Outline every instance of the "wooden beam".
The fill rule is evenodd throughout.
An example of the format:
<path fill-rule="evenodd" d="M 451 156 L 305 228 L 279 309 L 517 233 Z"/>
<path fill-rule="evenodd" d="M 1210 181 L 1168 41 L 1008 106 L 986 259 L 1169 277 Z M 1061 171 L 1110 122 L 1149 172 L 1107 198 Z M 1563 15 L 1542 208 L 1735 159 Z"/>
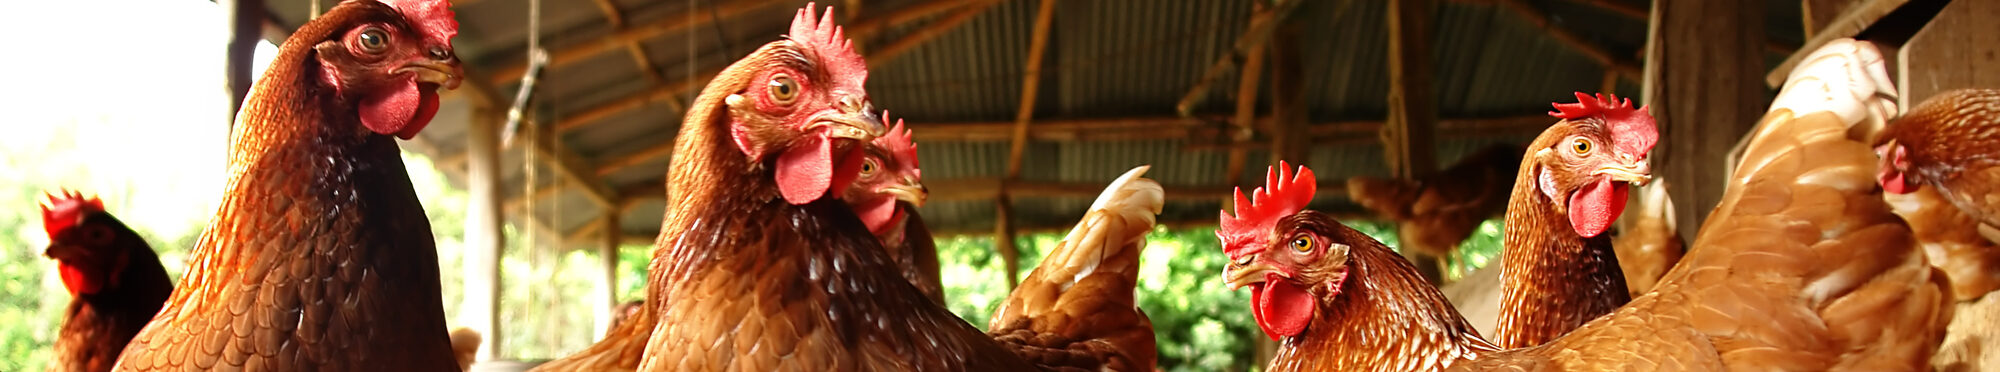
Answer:
<path fill-rule="evenodd" d="M 477 359 L 482 361 L 500 359 L 501 322 L 498 316 L 502 284 L 502 276 L 498 266 L 505 246 L 502 228 L 500 154 L 498 142 L 502 115 L 491 104 L 476 108 L 468 130 L 467 146 L 469 155 L 466 219 L 464 223 L 464 243 L 466 248 L 462 266 L 464 297 L 459 316 L 472 329 L 485 336 L 486 341 L 480 344 Z"/>
<path fill-rule="evenodd" d="M 1521 0 L 1496 0 L 1501 4 L 1513 10 L 1524 20 L 1548 33 L 1551 37 L 1593 60 L 1608 70 L 1616 71 L 1622 76 L 1636 80 L 1644 78 L 1639 64 L 1617 56 L 1605 48 L 1587 40 L 1575 32 L 1554 23 L 1541 11 Z"/>
<path fill-rule="evenodd" d="M 231 94 L 231 104 L 227 124 L 232 132 L 236 114 L 240 111 L 243 103 L 249 93 L 255 78 L 251 73 L 256 46 L 263 36 L 263 27 L 267 12 L 263 0 L 221 0 L 229 14 L 231 31 L 227 47 L 227 58 L 225 62 L 225 80 Z"/>
<path fill-rule="evenodd" d="M 1229 69 L 1249 59 L 1253 50 L 1261 47 L 1284 20 L 1304 1 L 1300 0 L 1276 0 L 1275 4 L 1266 7 L 1262 1 L 1253 3 L 1263 8 L 1253 13 L 1246 30 L 1234 43 L 1230 52 L 1209 65 L 1198 82 L 1185 93 L 1176 105 L 1177 112 L 1183 116 L 1191 116 L 1199 104 L 1205 99 L 1210 88 Z M 1343 13 L 1353 1 L 1342 1 L 1335 10 L 1336 18 Z"/>
<path fill-rule="evenodd" d="M 1249 142 L 1253 137 L 1255 132 L 1256 106 L 1260 82 L 1263 74 L 1266 49 L 1265 43 L 1261 42 L 1251 45 L 1239 74 L 1234 114 L 1231 121 L 1231 127 L 1226 135 L 1230 144 L 1239 144 Z M 1226 184 L 1242 184 L 1242 172 L 1246 166 L 1248 154 L 1247 150 L 1242 148 L 1230 149 L 1226 158 L 1224 178 Z M 1223 200 L 1226 207 L 1234 201 L 1233 197 L 1225 196 Z"/>
<path fill-rule="evenodd" d="M 1041 67 L 1045 57 L 1047 41 L 1051 25 L 1055 0 L 1041 0 L 1038 9 L 1031 36 L 1027 59 L 1024 63 L 1024 74 L 1022 82 L 1022 91 L 1012 129 L 1006 174 L 1008 179 L 1018 179 L 1021 172 L 1026 145 L 1029 139 L 1028 134 L 1037 102 L 1039 84 L 1041 79 Z"/>
<path fill-rule="evenodd" d="M 689 17 L 687 13 L 665 16 L 654 22 L 620 30 L 597 40 L 557 49 L 551 52 L 547 69 L 554 69 L 589 59 L 601 54 L 623 49 L 630 43 L 645 40 L 662 35 L 703 26 L 715 21 L 724 20 L 749 12 L 785 2 L 770 0 L 723 2 L 719 5 L 709 5 L 688 11 L 698 16 Z M 502 85 L 519 80 L 528 66 L 524 63 L 510 64 L 497 69 L 489 81 L 496 85 Z"/>
<path fill-rule="evenodd" d="M 1910 38 L 1900 51 L 1899 60 L 1901 67 L 1896 80 L 1900 90 L 1900 106 L 1908 108 L 1943 91 L 1965 88 L 2000 88 L 2000 71 L 1993 66 L 2000 66 L 2000 28 L 1993 27 L 1993 21 L 2000 18 L 2000 2 L 1987 1 L 1954 1 L 1946 5 L 1928 24 Z"/>
<path fill-rule="evenodd" d="M 1010 292 L 1019 284 L 1019 250 L 1015 247 L 1016 233 L 1014 226 L 1011 198 L 1004 192 L 1004 185 L 996 190 L 996 208 L 995 227 L 993 231 L 995 238 L 994 245 L 1002 260 L 1005 279 Z"/>
<path fill-rule="evenodd" d="M 567 189 L 563 183 L 556 183 L 547 185 L 529 185 L 534 188 L 524 196 L 512 197 L 507 199 L 503 204 L 502 209 L 508 211 L 517 211 L 527 204 L 554 196 Z"/>
<path fill-rule="evenodd" d="M 1431 59 L 1430 36 L 1435 4 L 1432 0 L 1390 0 L 1387 9 L 1389 90 L 1387 94 L 1389 119 L 1382 132 L 1385 141 L 1384 146 L 1392 175 L 1400 178 L 1411 179 L 1435 171 L 1437 167 L 1434 135 L 1437 119 L 1437 107 L 1433 93 L 1435 68 Z"/>
<path fill-rule="evenodd" d="M 1822 28 L 1829 24 L 1849 7 L 1861 1 L 1859 0 L 1800 0 L 1801 24 L 1804 37 L 1810 39 Z"/>
<path fill-rule="evenodd" d="M 1622 1 L 1614 0 L 1570 0 L 1579 3 L 1593 6 L 1607 11 L 1638 20 L 1645 20 L 1649 19 L 1649 9 Z"/>
<path fill-rule="evenodd" d="M 1804 57 L 1832 40 L 1855 36 L 1880 19 L 1906 4 L 1912 0 L 1865 0 L 1847 7 L 1845 11 L 1817 31 L 1779 65 L 1764 76 L 1768 88 L 1775 88 L 1781 86 L 1789 73 Z M 1698 226 L 1698 224 L 1679 224 L 1685 231 L 1687 226 Z"/>
<path fill-rule="evenodd" d="M 1769 103 L 1765 87 L 1755 81 L 1763 73 L 1762 64 L 1740 62 L 1762 60 L 1765 29 L 1763 7 L 1745 7 L 1735 0 L 1678 0 L 1654 2 L 1643 99 L 1657 122 L 1662 137 L 1651 158 L 1656 174 L 1675 182 L 1671 191 L 1679 221 L 1679 234 L 1692 238 L 1706 216 L 1720 201 L 1729 175 L 1723 171 L 1729 151 L 1764 114 Z"/>
<path fill-rule="evenodd" d="M 1267 51 L 1271 66 L 1270 85 L 1271 116 L 1268 127 L 1270 146 L 1270 165 L 1276 165 L 1280 160 L 1300 164 L 1309 157 L 1310 141 L 1306 134 L 1308 106 L 1304 101 L 1304 85 L 1303 60 L 1299 40 L 1301 29 L 1295 21 L 1281 27 Z"/>
<path fill-rule="evenodd" d="M 843 29 L 851 39 L 867 39 L 884 29 L 894 26 L 901 25 L 931 16 L 940 13 L 979 3 L 960 0 L 933 0 L 903 7 L 884 14 L 863 19 Z M 847 14 L 859 14 L 859 12 L 851 12 L 843 10 Z"/>
<path fill-rule="evenodd" d="M 870 68 L 878 68 L 887 64 L 904 53 L 924 44 L 937 37 L 957 28 L 966 22 L 999 4 L 999 0 L 987 0 L 980 3 L 969 5 L 948 16 L 912 32 L 897 40 L 886 44 L 879 48 L 868 52 L 866 59 Z"/>

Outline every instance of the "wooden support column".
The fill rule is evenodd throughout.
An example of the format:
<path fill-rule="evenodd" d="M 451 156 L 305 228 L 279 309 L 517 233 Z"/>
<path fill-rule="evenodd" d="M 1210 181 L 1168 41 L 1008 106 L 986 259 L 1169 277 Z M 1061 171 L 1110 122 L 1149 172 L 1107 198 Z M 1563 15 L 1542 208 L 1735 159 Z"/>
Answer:
<path fill-rule="evenodd" d="M 1671 193 L 1682 236 L 1691 239 L 1709 212 L 1719 203 L 1726 182 L 1727 154 L 1742 135 L 1755 125 L 1767 108 L 1770 100 L 1760 79 L 1764 74 L 1762 62 L 1765 38 L 1763 7 L 1745 7 L 1735 0 L 1679 0 L 1653 2 L 1649 48 L 1645 64 L 1645 101 L 1660 130 L 1662 136 L 1651 157 L 1656 174 L 1674 183 Z"/>
<path fill-rule="evenodd" d="M 599 232 L 602 238 L 598 253 L 602 262 L 603 275 L 593 308 L 597 316 L 593 335 L 605 335 L 612 325 L 620 299 L 618 296 L 619 248 L 622 230 L 620 226 L 620 211 L 615 208 L 608 208 L 606 213 L 601 217 Z"/>
<path fill-rule="evenodd" d="M 498 316 L 502 282 L 499 265 L 504 247 L 500 164 L 499 135 L 504 118 L 498 108 L 489 106 L 475 109 L 468 133 L 467 145 L 468 157 L 468 197 L 464 227 L 465 255 L 463 259 L 464 300 L 457 317 L 465 325 L 483 335 L 485 340 L 480 345 L 477 359 L 483 361 L 500 358 L 498 345 L 502 344 L 503 335 Z"/>
<path fill-rule="evenodd" d="M 232 99 L 228 118 L 232 132 L 235 118 L 247 96 L 255 77 L 251 75 L 256 44 L 262 39 L 266 11 L 263 0 L 222 0 L 228 10 L 231 27 L 230 38 L 227 45 L 227 59 L 225 63 L 225 79 Z"/>
<path fill-rule="evenodd" d="M 1267 44 L 1259 43 L 1252 46 L 1240 71 L 1236 106 L 1228 135 L 1230 144 L 1238 144 L 1250 141 L 1255 133 L 1255 111 L 1259 84 L 1262 77 Z M 1229 150 L 1225 166 L 1225 184 L 1242 184 L 1242 175 L 1247 162 L 1247 148 L 1236 146 Z M 1232 207 L 1233 197 L 1224 199 L 1224 207 Z"/>
<path fill-rule="evenodd" d="M 1434 132 L 1438 119 L 1434 93 L 1434 67 L 1430 42 L 1431 27 L 1435 6 L 1434 0 L 1390 0 L 1386 17 L 1389 38 L 1388 49 L 1389 90 L 1388 95 L 1388 119 L 1383 129 L 1384 148 L 1391 172 L 1396 178 L 1413 179 L 1436 171 L 1437 167 Z M 1406 250 L 1403 254 L 1433 284 L 1443 284 L 1443 258 Z"/>
<path fill-rule="evenodd" d="M 1296 164 L 1301 163 L 1309 156 L 1310 145 L 1309 136 L 1304 132 L 1307 125 L 1307 106 L 1303 101 L 1303 79 L 1302 56 L 1298 47 L 1299 25 L 1287 22 L 1274 37 L 1273 46 L 1268 49 L 1271 67 L 1271 87 L 1270 97 L 1272 109 L 1270 122 L 1271 158 L 1270 164 L 1274 166 L 1281 160 Z"/>
<path fill-rule="evenodd" d="M 1436 170 L 1434 134 L 1438 116 L 1434 95 L 1434 71 L 1430 39 L 1434 0 L 1390 0 L 1387 17 L 1389 39 L 1388 48 L 1388 66 L 1390 83 L 1387 102 L 1389 113 L 1383 132 L 1388 162 L 1395 177 L 1413 178 Z"/>
<path fill-rule="evenodd" d="M 1895 72 L 1900 91 L 1900 107 L 1908 108 L 1943 91 L 1965 88 L 2000 88 L 2000 70 L 1995 70 L 1992 66 L 2000 66 L 2000 27 L 1994 27 L 1993 20 L 2000 19 L 2000 2 L 1989 0 L 1963 0 L 1950 2 L 1925 26 L 1913 35 L 1901 49 L 1896 61 L 1902 68 Z"/>
<path fill-rule="evenodd" d="M 1056 0 L 1040 0 L 1031 36 L 1031 42 L 1024 66 L 1023 88 L 1012 132 L 1006 177 L 1002 180 L 999 194 L 995 199 L 997 211 L 995 233 L 995 246 L 1003 258 L 1008 287 L 1011 291 L 1018 283 L 1018 260 L 1019 252 L 1015 245 L 1011 199 L 1008 193 L 1007 184 L 1019 182 L 1028 138 L 1028 130 L 1033 118 L 1041 75 L 1041 66 L 1044 59 Z"/>

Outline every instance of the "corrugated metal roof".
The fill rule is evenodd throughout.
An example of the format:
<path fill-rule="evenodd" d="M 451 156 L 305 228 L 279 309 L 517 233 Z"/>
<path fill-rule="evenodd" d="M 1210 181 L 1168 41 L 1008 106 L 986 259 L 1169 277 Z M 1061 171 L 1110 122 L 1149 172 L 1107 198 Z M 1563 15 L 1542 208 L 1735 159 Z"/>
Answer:
<path fill-rule="evenodd" d="M 1247 26 L 1254 3 L 1246 1 L 1093 0 L 1060 2 L 1054 15 L 1035 113 L 1037 119 L 1172 116 L 1175 105 L 1213 61 L 1225 55 Z M 1515 117 L 1545 112 L 1550 101 L 1567 100 L 1571 91 L 1595 91 L 1602 85 L 1603 68 L 1506 7 L 1486 2 L 1438 2 L 1432 39 L 1437 107 L 1444 118 Z M 869 89 L 876 104 L 907 120 L 917 132 L 960 122 L 1012 122 L 1018 108 L 1037 1 L 1004 1 L 871 71 Z M 1304 102 L 1311 122 L 1381 119 L 1386 111 L 1387 74 L 1385 1 L 1308 1 L 1293 12 Z M 792 14 L 806 1 L 776 0 L 730 17 L 688 9 L 746 5 L 741 2 L 616 0 L 628 27 L 692 18 L 709 22 L 639 40 L 664 82 L 685 80 L 691 72 L 718 69 L 783 34 Z M 1216 138 L 1156 138 L 1136 140 L 1039 142 L 1029 144 L 1023 180 L 1088 184 L 1103 183 L 1139 163 L 1155 166 L 1150 175 L 1169 187 L 1221 187 L 1228 152 L 1213 149 Z M 553 123 L 656 88 L 626 51 L 621 49 L 552 68 L 544 76 L 534 113 L 538 122 Z M 462 0 L 455 6 L 462 28 L 456 44 L 470 71 L 485 73 L 520 64 L 525 51 L 527 0 Z M 587 167 L 670 142 L 682 116 L 663 101 L 609 116 L 560 137 Z M 1554 26 L 1571 30 L 1612 53 L 1637 61 L 1648 31 L 1645 22 L 1572 0 L 1525 0 Z M 929 181 L 1004 176 L 1008 152 L 1006 143 L 926 141 L 918 149 Z M 543 44 L 553 50 L 594 43 L 616 31 L 592 1 L 544 3 Z M 1314 147 L 1304 163 L 1314 167 L 1323 182 L 1386 173 L 1380 145 L 1346 141 Z M 469 111 L 463 99 L 452 100 L 423 135 L 423 145 L 410 147 L 441 159 L 462 158 Z M 583 228 L 604 211 L 573 187 L 534 204 L 540 219 L 565 232 Z M 936 201 L 923 208 L 927 221 L 941 230 L 978 231 L 991 226 L 995 211 L 992 201 Z M 1016 200 L 1016 214 L 1027 224 L 1063 224 L 1074 220 L 1090 200 L 1078 198 Z M 579 170 L 616 190 L 659 183 L 667 163 L 664 157 L 598 175 L 597 169 Z M 1769 35 L 1778 44 L 1796 45 L 1801 38 L 1796 1 L 1766 0 Z M 959 10 L 949 10 L 885 28 L 859 42 L 864 52 L 922 31 Z M 656 233 L 663 204 L 657 198 L 640 200 L 622 214 L 622 231 L 638 236 Z M 1197 113 L 1226 115 L 1234 108 L 1237 75 L 1234 69 L 1216 79 Z M 933 2 L 979 4 L 975 0 L 868 0 L 859 14 L 842 17 L 847 25 Z M 1495 141 L 1527 142 L 1528 138 L 1511 135 L 1496 137 L 1441 136 L 1437 146 L 1441 163 Z M 1163 220 L 1212 218 L 1220 201 L 1174 200 Z M 501 163 L 509 195 L 525 193 L 521 151 L 516 149 Z M 269 2 L 282 24 L 298 25 L 306 14 L 305 2 Z M 1241 179 L 1259 180 L 1267 155 L 1255 149 Z M 559 173 L 547 166 L 537 170 L 538 183 L 556 182 Z M 1637 82 L 1619 81 L 1619 94 L 1636 95 Z M 1269 89 L 1260 89 L 1258 110 L 1268 110 Z M 1328 208 L 1351 208 L 1333 196 L 1323 196 Z M 463 186 L 462 172 L 448 168 L 451 180 Z M 506 95 L 516 89 L 512 82 L 495 86 Z"/>

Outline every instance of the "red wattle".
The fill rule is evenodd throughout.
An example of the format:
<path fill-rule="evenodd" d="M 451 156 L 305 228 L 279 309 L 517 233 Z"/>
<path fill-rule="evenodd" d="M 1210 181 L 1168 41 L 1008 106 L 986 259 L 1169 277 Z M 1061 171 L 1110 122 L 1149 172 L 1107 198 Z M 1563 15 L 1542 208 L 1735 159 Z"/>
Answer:
<path fill-rule="evenodd" d="M 90 280 L 82 270 L 73 266 L 66 264 L 59 264 L 59 270 L 63 283 L 72 296 L 84 294 L 93 294 L 101 290 L 102 284 L 101 282 Z"/>
<path fill-rule="evenodd" d="M 1569 204 L 1569 216 L 1574 230 L 1582 237 L 1592 237 L 1605 233 L 1622 212 L 1628 199 L 1629 187 L 1625 182 L 1615 182 L 1608 178 L 1602 178 L 1595 182 L 1585 185 L 1571 196 Z"/>
<path fill-rule="evenodd" d="M 1253 285 L 1253 312 L 1259 325 L 1267 335 L 1275 341 L 1302 333 L 1315 315 L 1317 304 L 1313 297 L 1302 288 L 1286 282 L 1275 274 L 1268 274 L 1265 282 Z"/>
<path fill-rule="evenodd" d="M 782 153 L 777 160 L 775 178 L 782 196 L 790 203 L 796 205 L 803 205 L 821 197 L 830 189 L 833 180 L 832 143 L 822 136 L 809 136 L 800 143 Z"/>
<path fill-rule="evenodd" d="M 399 84 L 391 90 L 378 94 L 367 95 L 359 104 L 359 111 L 360 120 L 365 127 L 379 134 L 390 135 L 399 135 L 409 127 L 423 103 L 423 95 L 412 77 L 412 83 Z"/>
<path fill-rule="evenodd" d="M 434 89 L 421 89 L 420 105 L 415 114 L 402 130 L 396 133 L 396 137 L 406 140 L 414 138 L 434 117 L 440 108 L 440 98 Z"/>

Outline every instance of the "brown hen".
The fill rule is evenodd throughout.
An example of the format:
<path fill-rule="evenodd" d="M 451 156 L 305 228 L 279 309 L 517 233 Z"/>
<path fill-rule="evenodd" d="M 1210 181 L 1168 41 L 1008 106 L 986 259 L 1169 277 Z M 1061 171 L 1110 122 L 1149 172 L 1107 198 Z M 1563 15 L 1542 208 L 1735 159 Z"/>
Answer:
<path fill-rule="evenodd" d="M 185 280 L 159 313 L 125 350 L 117 369 L 135 371 L 185 370 L 332 371 L 390 369 L 456 371 L 440 297 L 439 269 L 432 232 L 400 156 L 395 138 L 411 138 L 427 124 L 438 108 L 437 88 L 455 88 L 462 74 L 450 44 L 457 25 L 443 0 L 372 1 L 344 1 L 291 34 L 243 104 L 231 141 L 226 190 L 216 215 L 189 256 Z"/>
<path fill-rule="evenodd" d="M 105 210 L 101 200 L 71 191 L 51 195 L 42 207 L 43 223 L 51 241 L 44 254 L 57 261 L 62 282 L 73 298 L 67 310 L 56 340 L 52 371 L 109 371 L 124 348 L 157 313 L 174 288 L 157 255 L 144 239 Z"/>
<path fill-rule="evenodd" d="M 1758 126 L 1720 206 L 1706 223 L 1689 254 L 1654 290 L 1560 338 L 1538 347 L 1496 351 L 1471 332 L 1431 287 L 1419 285 L 1413 267 L 1385 258 L 1389 249 L 1321 214 L 1304 210 L 1296 183 L 1269 187 L 1281 191 L 1264 193 L 1257 206 L 1223 219 L 1222 245 L 1233 261 L 1226 275 L 1232 286 L 1289 287 L 1313 294 L 1305 317 L 1269 318 L 1259 313 L 1259 321 L 1310 323 L 1289 331 L 1271 370 L 1733 370 L 1737 371 L 1918 370 L 1925 368 L 1951 312 L 1944 278 L 1926 263 L 1906 224 L 1890 212 L 1870 178 L 1874 161 L 1865 143 L 1848 135 L 1851 126 L 1888 116 L 1894 105 L 1879 97 L 1891 94 L 1878 52 L 1868 44 L 1842 38 L 1817 51 L 1794 73 L 1773 110 Z"/>
<path fill-rule="evenodd" d="M 1962 89 L 1944 92 L 1923 101 L 1885 127 L 1876 140 L 1876 151 L 1882 158 L 1878 180 L 1890 193 L 1910 193 L 1922 186 L 1936 187 L 1941 195 L 1990 228 L 2000 226 L 2000 171 L 2000 89 Z"/>
<path fill-rule="evenodd" d="M 1443 271 L 1451 266 L 1446 263 L 1460 243 L 1472 235 L 1484 221 L 1505 214 L 1511 183 L 1519 170 L 1524 149 L 1517 144 L 1496 144 L 1467 155 L 1449 168 L 1412 180 L 1366 177 L 1354 177 L 1347 180 L 1347 191 L 1351 199 L 1381 216 L 1397 223 L 1397 232 L 1402 250 L 1430 277 L 1435 270 L 1437 280 L 1449 277 Z"/>

